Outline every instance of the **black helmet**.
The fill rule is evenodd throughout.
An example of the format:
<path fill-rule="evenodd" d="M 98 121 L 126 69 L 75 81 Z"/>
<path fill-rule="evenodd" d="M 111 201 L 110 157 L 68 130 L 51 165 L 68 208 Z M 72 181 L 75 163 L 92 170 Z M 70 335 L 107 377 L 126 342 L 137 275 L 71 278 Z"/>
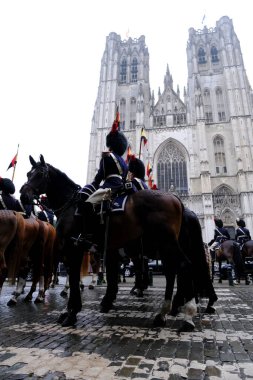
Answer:
<path fill-rule="evenodd" d="M 246 225 L 243 219 L 238 218 L 237 217 L 236 222 L 239 227 L 245 227 Z"/>
<path fill-rule="evenodd" d="M 120 156 L 122 156 L 125 152 L 127 148 L 128 144 L 127 140 L 125 136 L 122 132 L 118 131 L 110 131 L 108 135 L 106 137 L 106 146 L 111 150 Z"/>
<path fill-rule="evenodd" d="M 222 228 L 223 227 L 223 223 L 221 219 L 215 219 L 214 222 L 215 220 L 215 224 L 218 228 Z"/>
<path fill-rule="evenodd" d="M 9 194 L 14 194 L 15 192 L 15 187 L 13 183 L 10 179 L 6 178 L 0 178 L 0 191 L 1 189 L 4 193 Z"/>
<path fill-rule="evenodd" d="M 130 158 L 129 165 L 129 171 L 134 174 L 134 176 L 140 179 L 144 180 L 145 178 L 145 168 L 144 164 L 141 159 L 136 158 L 133 154 Z"/>

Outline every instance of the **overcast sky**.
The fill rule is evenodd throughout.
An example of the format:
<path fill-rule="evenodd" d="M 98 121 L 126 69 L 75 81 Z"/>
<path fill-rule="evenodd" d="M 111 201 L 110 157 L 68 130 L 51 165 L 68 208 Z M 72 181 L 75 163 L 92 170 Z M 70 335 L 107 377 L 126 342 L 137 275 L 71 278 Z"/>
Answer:
<path fill-rule="evenodd" d="M 216 21 L 225 14 L 233 20 L 235 31 L 240 41 L 246 69 L 251 86 L 253 83 L 253 57 L 252 40 L 253 30 L 251 1 L 219 0 L 206 1 L 202 0 L 178 0 L 174 2 L 167 0 L 129 0 L 125 2 L 113 0 L 72 0 L 68 1 L 60 0 L 27 1 L 19 0 L 1 0 L 0 5 L 0 124 L 1 131 L 0 146 L 0 176 L 12 178 L 13 170 L 5 171 L 16 152 L 19 143 L 19 153 L 14 180 L 17 196 L 20 187 L 26 180 L 26 173 L 30 168 L 29 153 L 37 160 L 42 152 L 46 161 L 65 172 L 71 179 L 81 185 L 86 184 L 87 163 L 91 122 L 99 83 L 100 65 L 106 41 L 106 36 L 111 32 L 115 32 L 125 39 L 128 33 L 133 39 L 145 35 L 150 57 L 150 73 L 151 89 L 155 91 L 156 100 L 159 85 L 163 90 L 163 80 L 168 62 L 174 82 L 174 90 L 179 83 L 181 94 L 187 83 L 187 67 L 186 48 L 189 28 L 215 27 Z M 201 19 L 206 16 L 203 25 Z"/>

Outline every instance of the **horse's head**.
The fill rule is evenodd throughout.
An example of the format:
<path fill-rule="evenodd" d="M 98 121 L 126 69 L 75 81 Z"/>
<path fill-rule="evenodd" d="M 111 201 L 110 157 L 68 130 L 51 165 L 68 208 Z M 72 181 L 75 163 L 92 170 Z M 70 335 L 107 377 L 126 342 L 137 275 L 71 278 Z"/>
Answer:
<path fill-rule="evenodd" d="M 20 192 L 20 199 L 23 204 L 32 204 L 34 197 L 38 196 L 47 192 L 47 188 L 49 177 L 49 168 L 44 159 L 43 155 L 40 155 L 40 161 L 38 162 L 35 161 L 31 155 L 29 158 L 32 168 L 27 174 L 27 182 L 21 187 Z"/>

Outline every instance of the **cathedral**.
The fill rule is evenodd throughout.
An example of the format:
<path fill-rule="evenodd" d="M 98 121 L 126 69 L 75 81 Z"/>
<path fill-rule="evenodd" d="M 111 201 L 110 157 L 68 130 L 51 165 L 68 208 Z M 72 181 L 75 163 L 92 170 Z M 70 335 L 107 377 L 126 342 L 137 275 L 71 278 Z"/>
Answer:
<path fill-rule="evenodd" d="M 183 203 L 197 214 L 201 224 L 204 241 L 209 242 L 214 236 L 214 217 L 220 217 L 233 239 L 236 226 L 236 218 L 243 218 L 252 235 L 253 232 L 253 96 L 244 65 L 239 39 L 235 33 L 232 20 L 225 15 L 217 22 L 214 28 L 198 30 L 190 27 L 187 49 L 188 80 L 181 99 L 179 89 L 173 88 L 173 78 L 168 65 L 164 77 L 164 88 L 160 90 L 156 102 L 149 80 L 149 54 L 144 35 L 134 39 L 121 40 L 121 36 L 113 32 L 107 36 L 105 49 L 102 57 L 99 84 L 92 121 L 88 162 L 87 183 L 91 182 L 98 168 L 102 150 L 106 150 L 106 136 L 112 125 L 117 107 L 119 107 L 121 128 L 128 139 L 133 154 L 140 155 L 146 166 L 151 164 L 153 181 L 161 191 L 175 193 L 180 197 Z M 143 130 L 148 142 L 144 147 L 140 142 Z"/>

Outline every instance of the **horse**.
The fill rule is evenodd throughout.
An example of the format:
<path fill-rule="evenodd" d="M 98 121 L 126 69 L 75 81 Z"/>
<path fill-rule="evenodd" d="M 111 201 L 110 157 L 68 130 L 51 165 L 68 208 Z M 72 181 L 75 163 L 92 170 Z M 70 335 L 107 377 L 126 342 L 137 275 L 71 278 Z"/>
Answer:
<path fill-rule="evenodd" d="M 8 274 L 8 279 L 10 283 L 14 284 L 17 277 L 18 279 L 15 290 L 13 293 L 12 298 L 8 301 L 7 306 L 15 306 L 19 297 L 22 294 L 26 284 L 26 280 L 29 270 L 32 268 L 33 275 L 31 288 L 24 300 L 27 301 L 32 301 L 32 296 L 36 288 L 37 283 L 39 283 L 39 292 L 34 302 L 36 303 L 40 303 L 44 301 L 45 293 L 51 280 L 53 269 L 53 261 L 54 243 L 56 234 L 55 229 L 51 224 L 36 219 L 32 217 L 24 220 L 23 216 L 17 213 L 17 229 L 12 241 L 6 251 L 6 265 L 7 269 L 5 279 Z"/>
<path fill-rule="evenodd" d="M 248 240 L 242 245 L 241 252 L 244 262 L 245 268 L 246 284 L 249 284 L 249 276 L 252 275 L 253 271 L 252 267 L 253 257 L 253 240 Z"/>
<path fill-rule="evenodd" d="M 218 262 L 219 266 L 219 271 L 220 275 L 219 282 L 220 284 L 222 282 L 221 275 L 221 267 L 222 261 L 227 261 L 230 265 L 228 273 L 229 281 L 229 285 L 233 286 L 234 285 L 234 281 L 233 277 L 232 272 L 234 269 L 236 278 L 240 281 L 240 277 L 244 275 L 245 270 L 243 261 L 239 246 L 234 240 L 224 240 L 216 250 L 215 249 L 216 255 L 216 261 Z"/>
<path fill-rule="evenodd" d="M 7 276 L 7 270 L 8 272 L 6 261 L 6 256 L 5 256 L 7 248 L 13 239 L 16 233 L 18 227 L 18 223 L 17 214 L 15 211 L 7 210 L 0 210 L 0 292 L 1 294 L 2 287 L 5 280 Z"/>
<path fill-rule="evenodd" d="M 194 307 L 194 293 L 188 260 L 180 247 L 178 240 L 181 228 L 183 204 L 174 194 L 164 194 L 157 191 L 144 190 L 128 196 L 124 213 L 120 214 L 112 213 L 107 226 L 107 243 L 105 249 L 105 257 L 107 288 L 101 303 L 101 312 L 108 312 L 113 306 L 118 290 L 118 249 L 127 246 L 133 246 L 138 239 L 145 237 L 148 245 L 158 252 L 163 262 L 166 280 L 165 299 L 160 312 L 156 317 L 154 323 L 163 327 L 166 322 L 166 315 L 170 312 L 176 274 L 181 269 L 184 273 L 183 290 L 186 302 L 185 313 L 196 313 L 196 304 Z M 80 277 L 80 267 L 83 254 L 83 249 L 73 243 L 72 237 L 80 234 L 80 223 L 76 221 L 75 213 L 79 198 L 78 193 L 81 187 L 73 182 L 65 173 L 45 162 L 43 155 L 40 155 L 40 161 L 36 162 L 30 155 L 29 157 L 32 167 L 27 176 L 28 180 L 20 190 L 20 199 L 25 204 L 31 203 L 35 195 L 46 194 L 50 205 L 57 217 L 57 235 L 61 242 L 61 248 L 69 267 L 70 283 L 70 294 L 68 302 L 67 311 L 61 314 L 59 321 L 63 326 L 70 326 L 76 323 L 78 314 L 82 307 L 79 285 Z M 89 220 L 88 224 L 92 226 L 92 220 Z M 88 231 L 84 229 L 84 234 Z"/>

